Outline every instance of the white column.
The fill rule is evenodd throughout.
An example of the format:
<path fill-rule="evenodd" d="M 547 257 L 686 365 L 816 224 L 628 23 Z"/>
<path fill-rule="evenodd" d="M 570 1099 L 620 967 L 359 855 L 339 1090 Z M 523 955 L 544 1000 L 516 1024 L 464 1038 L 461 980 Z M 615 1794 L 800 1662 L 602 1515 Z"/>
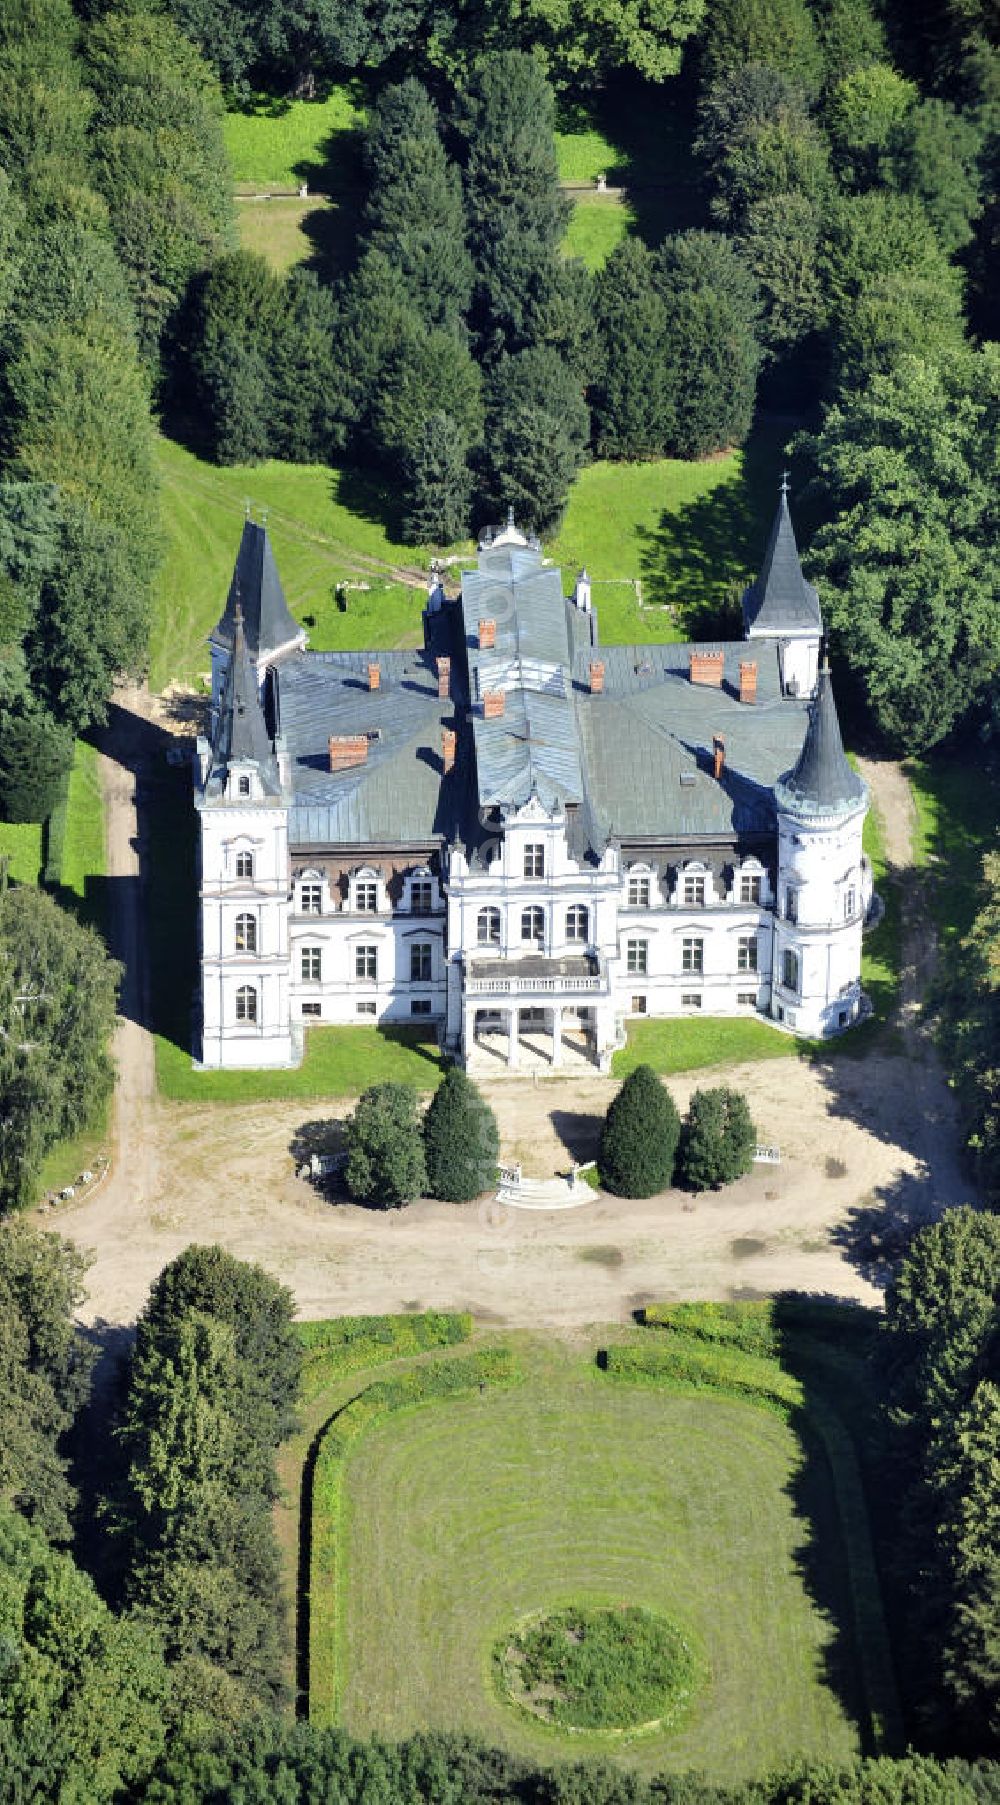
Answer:
<path fill-rule="evenodd" d="M 515 1069 L 519 1063 L 519 1044 L 518 1035 L 519 1013 L 517 1006 L 512 1004 L 508 1012 L 508 1068 Z"/>
<path fill-rule="evenodd" d="M 553 1044 L 552 1063 L 554 1067 L 558 1067 L 562 1060 L 562 1033 L 563 1013 L 561 1007 L 553 1006 L 552 1011 L 552 1028 Z"/>

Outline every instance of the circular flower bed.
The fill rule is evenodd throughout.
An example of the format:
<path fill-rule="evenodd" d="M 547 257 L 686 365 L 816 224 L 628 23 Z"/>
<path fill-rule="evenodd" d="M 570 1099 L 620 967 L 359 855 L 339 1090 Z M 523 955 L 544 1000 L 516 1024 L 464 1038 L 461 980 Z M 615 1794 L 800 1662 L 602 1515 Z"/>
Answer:
<path fill-rule="evenodd" d="M 640 1607 L 623 1605 L 617 1608 L 567 1608 L 523 1623 L 497 1645 L 497 1661 L 504 1690 L 514 1702 L 556 1727 L 618 1734 L 671 1727 L 681 1719 L 697 1687 L 700 1666 L 688 1639 L 670 1619 Z"/>

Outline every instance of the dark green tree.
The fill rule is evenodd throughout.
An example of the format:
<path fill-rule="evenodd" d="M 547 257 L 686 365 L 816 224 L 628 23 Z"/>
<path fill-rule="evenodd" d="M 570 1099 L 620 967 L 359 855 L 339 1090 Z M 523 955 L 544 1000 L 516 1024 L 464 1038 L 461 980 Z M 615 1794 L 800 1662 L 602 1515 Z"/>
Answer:
<path fill-rule="evenodd" d="M 404 513 L 403 530 L 407 543 L 446 545 L 466 537 L 470 527 L 472 500 L 472 480 L 464 434 L 451 415 L 439 408 L 429 414 L 418 445 L 406 454 L 403 467 Z"/>
<path fill-rule="evenodd" d="M 658 286 L 666 306 L 668 327 L 665 349 L 673 386 L 673 426 L 671 450 L 680 457 L 695 458 L 742 442 L 750 428 L 762 352 L 758 335 L 760 304 L 756 284 L 731 244 L 721 234 L 691 231 L 666 239 L 659 256 Z"/>
<path fill-rule="evenodd" d="M 88 211 L 96 224 L 95 197 L 90 187 L 88 129 L 94 101 L 82 82 L 78 51 L 79 25 L 69 0 L 8 0 L 0 14 L 0 165 L 17 185 L 35 219 L 50 211 L 64 215 Z"/>
<path fill-rule="evenodd" d="M 346 1181 L 351 1194 L 356 1200 L 382 1208 L 398 1208 L 426 1192 L 427 1176 L 416 1092 L 405 1084 L 387 1083 L 370 1087 L 362 1095 L 348 1123 Z"/>
<path fill-rule="evenodd" d="M 85 1295 L 83 1281 L 89 1261 L 73 1244 L 19 1222 L 10 1224 L 0 1238 L 0 1363 L 4 1400 L 4 1433 L 0 1447 L 0 1497 L 32 1521 L 52 1541 L 70 1540 L 70 1516 L 76 1498 L 62 1444 L 88 1394 L 93 1356 L 73 1319 Z"/>
<path fill-rule="evenodd" d="M 880 296 L 888 312 L 888 325 L 897 317 L 908 287 L 912 292 L 911 321 L 919 332 L 921 317 L 928 319 L 928 351 L 936 351 L 941 343 L 942 321 L 961 316 L 962 284 L 960 272 L 950 263 L 931 228 L 922 204 L 915 198 L 877 189 L 840 198 L 828 209 L 827 226 L 821 254 L 821 270 L 830 318 L 836 366 L 845 386 L 855 388 L 874 372 L 869 359 L 859 368 L 847 359 L 846 348 L 860 306 L 868 311 L 867 335 L 879 343 Z M 920 337 L 908 348 L 919 355 L 926 349 Z M 873 368 L 891 370 L 892 364 L 879 360 Z"/>
<path fill-rule="evenodd" d="M 428 1107 L 423 1124 L 428 1190 L 431 1196 L 453 1202 L 471 1201 L 495 1185 L 499 1146 L 499 1135 L 495 1116 L 476 1086 L 459 1067 L 451 1066 L 446 1072 Z"/>
<path fill-rule="evenodd" d="M 271 363 L 273 348 L 280 335 L 284 316 L 284 284 L 259 255 L 244 250 L 221 256 L 199 287 L 194 304 L 190 336 L 192 365 L 204 427 L 215 459 L 225 463 L 252 462 L 267 456 L 271 445 L 272 386 Z"/>
<path fill-rule="evenodd" d="M 745 1097 L 729 1086 L 694 1091 L 691 1098 L 680 1145 L 680 1167 L 685 1182 L 691 1189 L 699 1191 L 729 1183 L 751 1171 L 756 1140 L 756 1129 Z"/>
<path fill-rule="evenodd" d="M 152 362 L 193 276 L 208 267 L 221 252 L 234 246 L 236 237 L 230 173 L 222 132 L 223 104 L 217 78 L 187 38 L 165 16 L 127 9 L 106 14 L 88 32 L 85 41 L 87 76 L 97 102 L 91 126 L 95 177 L 107 202 L 117 249 L 127 272 L 145 357 Z"/>
<path fill-rule="evenodd" d="M 366 143 L 366 160 L 374 177 L 365 216 L 368 243 L 393 261 L 414 309 L 426 325 L 457 328 L 469 307 L 474 272 L 465 241 L 465 220 L 461 178 L 457 167 L 449 162 L 439 133 L 437 112 L 421 85 L 411 78 L 383 93 L 373 112 Z"/>
<path fill-rule="evenodd" d="M 314 271 L 298 268 L 290 271 L 285 281 L 283 320 L 272 347 L 268 373 L 270 393 L 270 429 L 268 440 L 270 455 L 291 461 L 322 462 L 343 445 L 344 396 L 338 352 L 339 314 L 333 291 L 320 283 Z M 261 386 L 269 386 L 262 375 Z M 251 374 L 251 391 L 255 385 Z"/>
<path fill-rule="evenodd" d="M 983 174 L 980 160 L 984 146 L 983 124 L 937 98 L 927 98 L 912 108 L 895 135 L 894 147 L 895 180 L 902 191 L 916 196 L 921 202 L 940 243 L 948 253 L 960 251 L 970 243 L 982 202 Z"/>
<path fill-rule="evenodd" d="M 446 330 L 425 330 L 413 316 L 384 361 L 371 400 L 371 437 L 383 462 L 397 474 L 422 444 L 430 416 L 440 408 L 442 399 L 447 398 L 448 412 L 467 447 L 480 442 L 483 430 L 482 380 L 465 342 Z"/>
<path fill-rule="evenodd" d="M 699 131 L 695 146 L 709 173 L 712 215 L 729 230 L 744 231 L 750 210 L 757 204 L 793 193 L 802 196 L 818 215 L 832 188 L 827 144 L 807 105 L 802 89 L 794 79 L 768 66 L 752 64 L 720 77 L 705 93 L 699 106 Z"/>
<path fill-rule="evenodd" d="M 73 760 L 73 735 L 43 709 L 19 698 L 12 704 L 0 704 L 0 814 L 10 822 L 45 821 L 54 807 Z"/>
<path fill-rule="evenodd" d="M 812 462 L 825 519 L 810 548 L 810 569 L 822 581 L 826 616 L 836 642 L 862 684 L 877 725 L 890 744 L 912 754 L 938 743 L 966 716 L 994 681 L 1000 625 L 1000 578 L 986 549 L 996 541 L 995 500 L 987 474 L 997 455 L 999 365 L 996 346 L 933 364 L 904 356 L 891 375 L 879 376 L 829 409 L 819 434 L 800 443 Z"/>
<path fill-rule="evenodd" d="M 48 896 L 31 888 L 3 889 L 0 896 L 0 1210 L 21 1207 L 31 1199 L 42 1159 L 56 1141 L 87 1127 L 110 1094 L 114 1074 L 107 1048 L 114 1021 L 118 970 L 95 931 L 80 925 Z"/>
<path fill-rule="evenodd" d="M 639 1065 L 626 1079 L 608 1109 L 602 1129 L 597 1168 L 603 1188 L 626 1197 L 649 1197 L 667 1188 L 672 1182 L 680 1132 L 680 1121 L 674 1101 L 649 1065 Z"/>
<path fill-rule="evenodd" d="M 39 1531 L 0 1504 L 0 1565 L 5 1576 L 0 1598 L 3 1689 L 0 1707 L 0 1782 L 8 1799 L 68 1801 L 86 1798 L 95 1805 L 109 1805 L 125 1796 L 140 1796 L 156 1760 L 166 1745 L 171 1701 L 168 1677 L 159 1657 L 155 1638 L 130 1622 L 116 1618 L 69 1556 L 49 1549 Z"/>
<path fill-rule="evenodd" d="M 869 0 L 822 0 L 816 15 L 822 48 L 826 86 L 830 88 L 856 69 L 870 63 L 886 60 L 887 50 L 885 27 Z"/>
<path fill-rule="evenodd" d="M 709 81 L 750 64 L 766 64 L 797 81 L 809 94 L 819 89 L 823 73 L 823 54 L 814 19 L 805 0 L 715 0 L 707 13 L 702 49 L 704 71 Z"/>
<path fill-rule="evenodd" d="M 969 932 L 946 966 L 942 991 L 943 1032 L 950 1069 L 954 1075 L 968 1151 L 981 1193 L 995 1209 L 1000 1205 L 1000 855 L 991 852 L 983 861 L 983 882 L 977 912 Z"/>
<path fill-rule="evenodd" d="M 839 173 L 843 182 L 859 190 L 885 182 L 890 171 L 892 152 L 899 132 L 917 99 L 917 85 L 906 79 L 888 63 L 865 63 L 843 77 L 830 94 L 826 111 Z"/>
<path fill-rule="evenodd" d="M 590 390 L 595 450 L 599 456 L 632 459 L 662 456 L 673 435 L 673 388 L 666 360 L 668 322 L 666 305 L 656 286 L 654 255 L 637 239 L 627 239 L 614 250 L 594 282 L 594 296 L 600 352 L 597 376 Z"/>
<path fill-rule="evenodd" d="M 539 533 L 551 531 L 562 513 L 571 482 L 585 459 L 590 429 L 589 411 L 579 385 L 556 351 L 543 346 L 500 359 L 488 393 L 486 447 L 484 456 L 486 504 L 498 519 L 512 506 L 518 520 Z"/>
<path fill-rule="evenodd" d="M 150 1344 L 192 1310 L 227 1324 L 234 1333 L 236 1354 L 246 1372 L 249 1389 L 256 1395 L 248 1428 L 256 1427 L 265 1442 L 276 1446 L 293 1428 L 303 1352 L 294 1324 L 294 1300 L 290 1291 L 257 1264 L 241 1260 L 218 1245 L 192 1244 L 164 1268 L 154 1283 L 137 1329 L 138 1345 Z"/>

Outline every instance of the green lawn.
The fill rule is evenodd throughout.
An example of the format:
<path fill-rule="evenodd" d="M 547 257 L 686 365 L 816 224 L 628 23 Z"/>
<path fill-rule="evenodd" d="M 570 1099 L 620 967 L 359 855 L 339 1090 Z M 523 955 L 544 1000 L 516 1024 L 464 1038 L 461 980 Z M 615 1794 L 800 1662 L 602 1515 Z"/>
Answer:
<path fill-rule="evenodd" d="M 347 179 L 354 179 L 357 135 L 364 118 L 359 93 L 351 83 L 333 89 L 327 100 L 317 101 L 264 99 L 225 115 L 224 134 L 235 184 L 245 187 L 297 187 L 303 182 L 333 186 Z"/>
<path fill-rule="evenodd" d="M 189 1049 L 160 1035 L 156 1043 L 156 1069 L 160 1093 L 175 1100 L 243 1103 L 294 1098 L 354 1097 L 371 1084 L 385 1082 L 407 1083 L 423 1091 L 436 1088 L 444 1066 L 436 1043 L 418 1029 L 407 1026 L 381 1028 L 360 1026 L 315 1028 L 308 1030 L 305 1055 L 299 1068 L 275 1071 L 199 1071 L 192 1068 Z"/>
<path fill-rule="evenodd" d="M 680 1730 L 610 1747 L 614 1757 L 646 1770 L 694 1768 L 728 1781 L 804 1755 L 841 1764 L 859 1752 L 857 1681 L 849 1655 L 832 1649 L 847 1612 L 840 1535 L 828 1482 L 782 1418 L 717 1394 L 687 1395 L 609 1382 L 576 1350 L 517 1340 L 528 1380 L 520 1386 L 402 1412 L 366 1435 L 348 1459 L 340 1564 L 342 1722 L 354 1734 L 397 1736 L 427 1728 L 469 1732 L 543 1761 L 609 1752 L 609 1744 L 589 1734 L 567 1738 L 504 1705 L 493 1682 L 489 1657 L 496 1639 L 528 1613 L 569 1604 L 637 1603 L 665 1612 L 691 1633 L 707 1658 L 710 1678 Z M 802 1575 L 808 1547 L 810 1583 Z"/>
<path fill-rule="evenodd" d="M 38 883 L 42 866 L 42 850 L 43 828 L 41 823 L 12 823 L 0 822 L 0 856 L 8 861 L 8 875 L 11 882 L 34 885 Z"/>
<path fill-rule="evenodd" d="M 263 200 L 237 199 L 237 221 L 241 247 L 261 254 L 279 274 L 298 263 L 310 260 L 327 275 L 339 271 L 351 255 L 356 224 L 356 211 L 348 203 L 316 198 L 303 199 L 282 197 Z"/>
<path fill-rule="evenodd" d="M 576 197 L 568 228 L 563 241 L 563 251 L 566 256 L 580 258 L 592 273 L 602 267 L 611 252 L 632 229 L 635 215 L 628 206 L 595 193 L 592 197 Z"/>
<path fill-rule="evenodd" d="M 103 804 L 98 754 L 95 748 L 85 741 L 77 741 L 69 786 L 60 893 L 77 899 L 84 917 L 99 925 L 102 905 L 100 880 L 106 875 Z"/>
<path fill-rule="evenodd" d="M 582 108 L 578 113 L 562 120 L 556 134 L 556 146 L 559 180 L 564 183 L 594 183 L 601 173 L 611 178 L 620 168 L 622 158 L 606 133 Z"/>
<path fill-rule="evenodd" d="M 976 913 L 983 853 L 995 849 L 1000 839 L 1000 771 L 994 762 L 962 760 L 940 754 L 906 764 L 917 809 L 916 865 L 930 868 L 937 880 L 931 886 L 931 904 L 944 945 L 966 935 Z"/>
<path fill-rule="evenodd" d="M 684 1018 L 633 1020 L 627 1024 L 628 1045 L 613 1056 L 612 1072 L 616 1078 L 625 1078 L 638 1064 L 649 1064 L 657 1073 L 666 1074 L 773 1058 L 796 1056 L 808 1045 L 757 1018 Z"/>
<path fill-rule="evenodd" d="M 427 556 L 392 539 L 382 522 L 389 506 L 386 492 L 356 472 L 270 461 L 252 466 L 216 467 L 168 439 L 160 438 L 157 456 L 168 545 L 160 576 L 150 647 L 150 683 L 158 691 L 172 680 L 194 684 L 210 667 L 205 639 L 224 609 L 248 499 L 258 511 L 264 508 L 286 596 L 293 612 L 307 627 L 314 650 L 363 646 L 388 647 L 418 642 L 426 593 L 393 578 L 400 567 L 420 571 Z M 370 583 L 369 592 L 351 592 L 347 614 L 339 613 L 333 596 L 337 583 Z"/>

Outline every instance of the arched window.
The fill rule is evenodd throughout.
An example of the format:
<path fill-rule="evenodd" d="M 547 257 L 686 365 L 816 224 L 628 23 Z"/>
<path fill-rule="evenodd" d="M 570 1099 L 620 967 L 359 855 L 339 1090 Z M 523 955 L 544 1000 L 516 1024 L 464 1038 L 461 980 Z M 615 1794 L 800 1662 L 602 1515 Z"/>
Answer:
<path fill-rule="evenodd" d="M 257 949 L 257 925 L 255 915 L 248 913 L 242 913 L 236 917 L 235 932 L 235 946 L 237 952 L 255 953 Z"/>
<path fill-rule="evenodd" d="M 526 942 L 541 942 L 544 938 L 544 911 L 539 905 L 523 910 L 521 918 L 521 941 Z"/>
<path fill-rule="evenodd" d="M 236 856 L 236 877 L 243 879 L 252 879 L 254 874 L 254 854 L 249 851 L 239 851 Z"/>
<path fill-rule="evenodd" d="M 477 918 L 477 940 L 479 944 L 488 945 L 499 945 L 501 936 L 501 917 L 499 908 L 485 908 L 480 911 Z"/>
<path fill-rule="evenodd" d="M 257 991 L 253 985 L 244 985 L 238 988 L 236 995 L 236 1015 L 237 1021 L 256 1023 L 258 1018 Z"/>
<path fill-rule="evenodd" d="M 569 907 L 566 917 L 566 939 L 570 942 L 584 942 L 588 941 L 589 913 L 587 908 L 581 905 Z"/>

